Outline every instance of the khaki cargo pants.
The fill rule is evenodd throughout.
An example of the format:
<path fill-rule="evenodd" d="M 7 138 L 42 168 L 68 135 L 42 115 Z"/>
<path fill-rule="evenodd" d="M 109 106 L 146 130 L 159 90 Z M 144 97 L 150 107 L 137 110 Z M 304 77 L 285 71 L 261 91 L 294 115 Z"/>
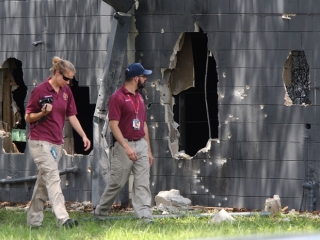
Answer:
<path fill-rule="evenodd" d="M 53 213 L 54 213 L 57 219 L 57 223 L 61 226 L 65 221 L 69 219 L 69 215 L 66 210 L 64 196 L 63 196 L 60 183 L 61 183 L 58 167 L 59 160 L 61 159 L 63 146 L 61 145 L 56 145 L 45 141 L 35 140 L 28 140 L 28 144 L 30 153 L 33 158 L 38 170 L 37 180 L 35 184 L 30 206 L 27 215 L 27 224 L 30 226 L 38 226 L 42 225 L 43 217 L 43 212 L 45 204 L 48 198 L 49 198 Z M 53 146 L 57 152 L 57 157 L 55 160 L 50 151 Z"/>
<path fill-rule="evenodd" d="M 103 217 L 107 216 L 115 199 L 128 180 L 132 170 L 134 178 L 132 192 L 132 202 L 135 214 L 138 218 L 152 218 L 150 183 L 150 169 L 147 142 L 142 138 L 141 140 L 133 142 L 128 142 L 131 147 L 135 150 L 138 157 L 138 161 L 131 161 L 127 156 L 123 147 L 117 142 L 115 143 L 110 156 L 111 160 L 111 174 L 110 181 L 105 189 L 95 210 L 96 217 L 103 219 Z"/>

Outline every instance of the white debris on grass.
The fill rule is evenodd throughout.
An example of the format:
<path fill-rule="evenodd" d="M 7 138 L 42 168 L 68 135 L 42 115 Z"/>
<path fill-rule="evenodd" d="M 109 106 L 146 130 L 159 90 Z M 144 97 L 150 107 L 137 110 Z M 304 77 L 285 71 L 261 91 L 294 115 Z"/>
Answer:
<path fill-rule="evenodd" d="M 160 211 L 164 214 L 175 213 L 177 213 L 181 211 L 188 210 L 190 205 L 191 205 L 191 200 L 180 195 L 180 191 L 175 189 L 171 189 L 170 191 L 161 191 L 155 196 L 155 200 L 157 208 Z"/>
<path fill-rule="evenodd" d="M 220 213 L 218 213 L 211 218 L 208 223 L 210 224 L 213 223 L 220 223 L 224 221 L 233 221 L 235 220 L 228 212 L 223 209 L 218 212 Z"/>
<path fill-rule="evenodd" d="M 267 200 L 266 198 L 265 207 L 264 211 L 269 212 L 271 212 L 271 214 L 276 214 L 280 212 L 281 212 L 281 201 L 279 195 L 274 195 L 273 198 L 269 198 Z"/>

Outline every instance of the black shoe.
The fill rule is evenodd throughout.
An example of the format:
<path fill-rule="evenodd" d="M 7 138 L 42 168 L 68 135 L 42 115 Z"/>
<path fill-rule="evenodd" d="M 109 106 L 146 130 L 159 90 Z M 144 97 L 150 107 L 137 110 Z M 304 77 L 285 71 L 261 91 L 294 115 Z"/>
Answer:
<path fill-rule="evenodd" d="M 74 226 L 78 226 L 78 221 L 77 220 L 69 219 L 65 221 L 62 226 L 68 228 L 73 228 Z"/>

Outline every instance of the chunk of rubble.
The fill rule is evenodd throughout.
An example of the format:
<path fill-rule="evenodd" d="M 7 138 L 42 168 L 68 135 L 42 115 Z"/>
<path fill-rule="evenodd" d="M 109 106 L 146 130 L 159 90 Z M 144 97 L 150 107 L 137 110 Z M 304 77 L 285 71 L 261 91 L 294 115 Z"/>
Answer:
<path fill-rule="evenodd" d="M 180 212 L 178 208 L 173 206 L 164 206 L 161 202 L 160 204 L 157 208 L 158 210 L 162 212 L 163 215 L 170 214 L 176 214 Z"/>
<path fill-rule="evenodd" d="M 276 214 L 280 212 L 281 212 L 281 203 L 279 195 L 274 195 L 273 198 L 270 198 L 266 199 L 264 212 L 265 211 L 268 212 L 271 212 L 271 214 Z"/>
<path fill-rule="evenodd" d="M 71 204 L 71 208 L 74 208 L 75 209 L 81 206 L 81 203 L 78 202 L 76 203 Z"/>
<path fill-rule="evenodd" d="M 85 201 L 82 203 L 84 207 L 91 207 L 91 205 L 92 205 L 90 201 Z"/>
<path fill-rule="evenodd" d="M 175 155 L 174 153 L 174 158 L 178 160 L 180 159 L 185 160 L 191 160 L 192 158 L 191 156 L 187 154 L 183 151 L 179 152 L 178 151 Z"/>
<path fill-rule="evenodd" d="M 220 213 L 218 213 L 211 218 L 208 223 L 210 224 L 213 223 L 220 223 L 224 221 L 235 221 L 235 220 L 228 212 L 223 209 L 218 212 Z"/>
<path fill-rule="evenodd" d="M 170 191 L 160 191 L 155 197 L 156 207 L 157 205 L 158 210 L 164 213 L 176 213 L 182 210 L 188 210 L 190 205 L 191 205 L 191 200 L 180 195 L 180 191 L 175 189 L 171 189 Z"/>

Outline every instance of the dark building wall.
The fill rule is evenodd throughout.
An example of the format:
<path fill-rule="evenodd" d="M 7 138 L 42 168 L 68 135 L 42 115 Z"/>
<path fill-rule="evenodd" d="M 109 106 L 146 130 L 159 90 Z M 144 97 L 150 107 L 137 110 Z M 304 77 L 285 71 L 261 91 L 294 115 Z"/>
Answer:
<path fill-rule="evenodd" d="M 148 1 L 139 1 L 140 5 L 136 12 L 136 27 L 139 33 L 136 39 L 136 59 L 141 61 L 144 67 L 154 69 L 154 74 L 148 80 L 149 84 L 148 95 L 157 96 L 150 98 L 148 111 L 150 124 L 153 129 L 151 133 L 153 152 L 157 160 L 152 168 L 151 184 L 154 195 L 160 190 L 178 188 L 183 196 L 191 198 L 194 204 L 217 206 L 231 206 L 263 209 L 266 198 L 279 194 L 283 204 L 293 208 L 299 208 L 303 194 L 302 184 L 305 177 L 315 182 L 315 190 L 318 191 L 317 160 L 317 153 L 319 125 L 317 118 L 318 106 L 316 95 L 317 91 L 318 53 L 318 45 L 317 38 L 319 29 L 317 25 L 320 3 L 316 1 L 258 1 L 196 1 L 192 0 L 170 1 Z M 218 76 L 218 97 L 219 141 L 212 141 L 210 151 L 200 152 L 190 160 L 176 160 L 170 156 L 171 151 L 168 131 L 172 117 L 167 118 L 166 113 L 171 107 L 169 102 L 163 102 L 162 93 L 171 94 L 167 86 L 168 80 L 163 72 L 165 68 L 170 72 L 171 57 L 176 43 L 181 33 L 197 31 L 196 22 L 208 38 L 208 48 L 212 53 L 216 61 Z M 304 50 L 310 70 L 310 97 L 312 105 L 304 106 L 296 105 L 288 106 L 284 105 L 285 90 L 282 78 L 283 66 L 291 50 Z M 291 19 L 281 18 L 286 13 L 292 13 Z M 310 131 L 304 127 L 306 123 L 312 124 Z M 313 169 L 307 168 L 305 176 L 305 164 L 311 164 Z"/>
<path fill-rule="evenodd" d="M 21 61 L 25 84 L 28 88 L 28 94 L 25 100 L 26 105 L 33 87 L 45 80 L 50 74 L 49 70 L 52 65 L 53 55 L 69 60 L 75 65 L 77 72 L 75 76 L 78 82 L 79 87 L 89 87 L 88 104 L 95 104 L 103 72 L 109 35 L 111 30 L 111 20 L 113 13 L 113 9 L 102 1 L 96 0 L 90 2 L 78 0 L 42 1 L 0 1 L 0 66 L 7 59 L 12 57 Z M 63 192 L 67 201 L 91 201 L 91 166 L 93 159 L 93 152 L 88 155 L 64 155 L 58 168 L 63 169 L 70 167 L 78 167 L 80 172 L 76 174 L 71 173 L 61 176 Z M 0 154 L 0 179 L 23 178 L 37 175 L 36 167 L 26 147 L 25 154 L 6 153 L 2 150 Z M 12 201 L 17 202 L 30 200 L 32 195 L 34 182 L 14 184 L 0 184 L 0 201 Z M 85 108 L 90 105 L 84 105 L 78 110 L 83 114 Z M 31 43 L 42 40 L 42 44 L 35 46 Z M 88 114 L 93 114 L 92 109 L 88 109 Z M 4 137 L 5 132 L 1 132 Z M 3 143 L 0 148 L 3 149 Z"/>
<path fill-rule="evenodd" d="M 319 105 L 317 98 L 318 48 L 320 2 L 313 0 L 273 0 L 265 1 L 243 0 L 139 0 L 139 6 L 135 11 L 135 23 L 137 32 L 131 31 L 131 37 L 135 39 L 134 46 L 127 46 L 129 57 L 134 51 L 134 61 L 141 61 L 145 67 L 155 72 L 148 79 L 148 87 L 144 93 L 148 107 L 148 120 L 153 153 L 156 159 L 151 171 L 151 189 L 154 196 L 161 190 L 179 189 L 182 195 L 191 199 L 193 204 L 213 206 L 242 207 L 262 209 L 266 198 L 279 194 L 283 205 L 298 209 L 301 201 L 306 161 L 314 166 L 314 171 L 306 176 L 318 183 L 319 127 L 317 116 Z M 34 79 L 39 83 L 47 77 L 53 55 L 58 55 L 75 63 L 79 85 L 90 87 L 90 104 L 95 103 L 105 60 L 112 9 L 101 1 L 70 1 L 0 1 L 0 60 L 14 57 L 22 61 L 26 85 L 32 90 Z M 168 83 L 172 70 L 172 57 L 176 57 L 174 50 L 181 33 L 198 31 L 199 27 L 208 38 L 208 48 L 215 60 L 218 77 L 218 138 L 191 159 L 176 159 L 173 155 L 178 153 L 173 142 L 179 138 L 173 127 L 172 96 Z M 282 70 L 290 50 L 304 50 L 310 68 L 311 106 L 284 106 L 285 90 L 282 79 Z M 90 164 L 93 156 L 71 156 L 66 155 L 61 166 L 81 166 L 82 175 L 68 175 L 61 177 L 66 200 L 90 200 Z M 26 160 L 29 171 L 24 171 L 19 177 L 35 174 L 35 166 L 27 153 L 19 155 L 1 153 L 0 178 L 11 176 L 13 166 L 6 163 Z M 9 194 L 8 190 L 16 187 L 1 185 L 1 200 L 30 200 L 32 186 L 16 186 L 25 193 L 22 198 L 19 190 Z M 40 36 L 45 43 L 35 48 L 31 43 Z M 289 19 L 281 18 L 284 13 L 297 14 Z M 305 123 L 311 124 L 311 130 L 306 130 Z"/>

